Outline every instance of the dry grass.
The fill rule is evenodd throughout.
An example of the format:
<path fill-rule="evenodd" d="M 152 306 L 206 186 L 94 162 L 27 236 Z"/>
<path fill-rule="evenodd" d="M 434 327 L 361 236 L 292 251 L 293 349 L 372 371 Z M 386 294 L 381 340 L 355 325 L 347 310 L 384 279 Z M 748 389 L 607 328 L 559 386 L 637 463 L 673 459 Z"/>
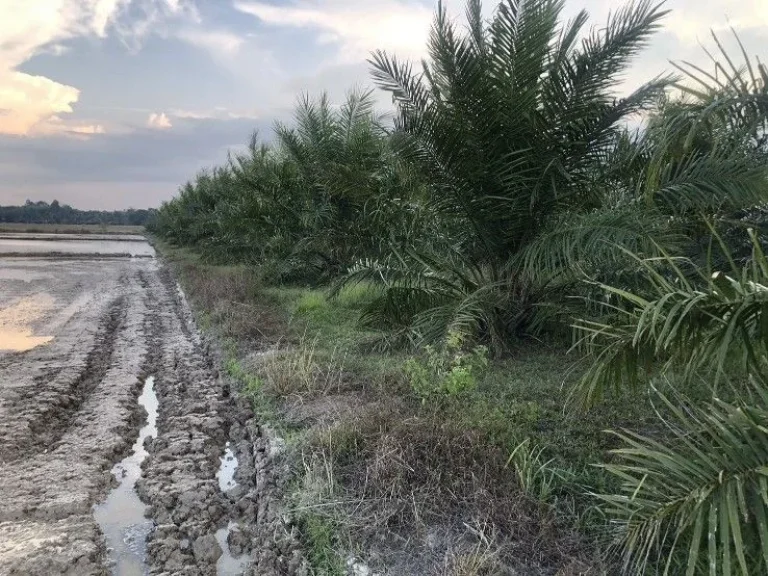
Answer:
<path fill-rule="evenodd" d="M 446 554 L 443 566 L 438 569 L 434 576 L 501 576 L 507 574 L 511 576 L 513 573 L 506 569 L 499 560 L 498 548 L 493 541 L 489 540 L 485 532 L 481 532 L 475 546 L 468 550 L 451 550 Z"/>
<path fill-rule="evenodd" d="M 274 346 L 283 339 L 286 330 L 287 320 L 286 316 L 278 312 L 267 296 L 262 293 L 262 286 L 258 275 L 250 268 L 243 266 L 210 266 L 201 262 L 196 258 L 187 256 L 174 260 L 174 266 L 183 279 L 183 283 L 187 296 L 194 302 L 196 309 L 204 311 L 209 322 L 220 336 L 247 346 L 262 349 Z"/>
<path fill-rule="evenodd" d="M 434 415 L 420 413 L 417 407 L 394 401 L 388 407 L 379 403 L 326 427 L 313 430 L 304 452 L 304 460 L 311 486 L 304 487 L 328 504 L 323 513 L 334 515 L 334 521 L 391 562 L 409 558 L 410 565 L 422 566 L 424 572 L 458 576 L 465 575 L 504 574 L 500 566 L 542 566 L 557 571 L 583 558 L 583 543 L 570 531 L 560 526 L 551 508 L 532 498 L 521 488 L 518 474 L 507 465 L 509 454 L 491 445 L 478 433 L 455 426 Z"/>
<path fill-rule="evenodd" d="M 343 385 L 343 358 L 335 348 L 326 358 L 317 353 L 317 340 L 309 341 L 305 338 L 300 341 L 297 347 L 279 350 L 274 353 L 264 357 L 258 369 L 263 378 L 265 392 L 278 397 L 310 397 L 323 396 L 333 393 L 340 393 Z"/>

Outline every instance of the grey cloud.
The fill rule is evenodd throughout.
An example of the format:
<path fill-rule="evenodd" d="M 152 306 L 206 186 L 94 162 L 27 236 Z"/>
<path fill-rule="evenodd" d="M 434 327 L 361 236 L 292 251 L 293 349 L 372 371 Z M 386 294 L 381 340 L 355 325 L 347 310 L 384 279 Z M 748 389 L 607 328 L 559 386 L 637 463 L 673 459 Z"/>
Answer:
<path fill-rule="evenodd" d="M 231 120 L 196 120 L 178 121 L 172 130 L 162 131 L 143 130 L 127 134 L 99 135 L 86 139 L 58 137 L 36 138 L 0 137 L 0 171 L 5 176 L 0 184 L 0 203 L 29 198 L 35 199 L 50 195 L 52 190 L 60 190 L 60 200 L 79 206 L 87 207 L 94 202 L 94 190 L 100 187 L 112 190 L 106 198 L 103 194 L 95 200 L 108 202 L 106 207 L 140 206 L 131 195 L 120 191 L 151 183 L 154 190 L 165 189 L 173 191 L 177 185 L 192 177 L 200 168 L 225 161 L 227 150 L 243 146 L 255 128 L 266 134 L 270 125 L 250 119 Z M 143 205 L 153 204 L 151 195 L 141 194 Z"/>

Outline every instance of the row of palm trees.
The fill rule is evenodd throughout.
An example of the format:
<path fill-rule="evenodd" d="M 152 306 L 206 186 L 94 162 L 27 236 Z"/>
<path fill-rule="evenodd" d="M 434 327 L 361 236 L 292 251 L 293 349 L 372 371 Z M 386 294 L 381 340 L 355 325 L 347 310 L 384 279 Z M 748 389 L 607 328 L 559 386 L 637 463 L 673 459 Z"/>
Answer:
<path fill-rule="evenodd" d="M 465 26 L 458 26 L 440 4 L 436 14 L 422 67 L 378 51 L 370 59 L 374 82 L 393 97 L 394 119 L 378 116 L 372 93 L 354 91 L 340 108 L 326 99 L 301 99 L 291 126 L 277 124 L 272 144 L 261 144 L 255 135 L 246 153 L 232 155 L 227 165 L 200 174 L 159 210 L 153 230 L 174 242 L 195 247 L 210 258 L 258 264 L 268 279 L 340 286 L 360 282 L 377 286 L 377 296 L 363 312 L 362 320 L 390 333 L 390 341 L 415 347 L 442 342 L 457 332 L 502 354 L 516 340 L 531 336 L 554 339 L 573 334 L 590 367 L 572 396 L 582 405 L 597 402 L 608 391 L 669 381 L 678 389 L 700 376 L 729 389 L 729 400 L 681 410 L 680 397 L 658 392 L 675 417 L 667 444 L 623 432 L 626 444 L 609 467 L 622 481 L 621 493 L 602 496 L 629 573 L 746 574 L 768 572 L 768 373 L 765 366 L 768 341 L 768 263 L 762 253 L 764 212 L 768 182 L 768 69 L 743 51 L 734 59 L 720 44 L 710 70 L 685 63 L 620 98 L 616 93 L 633 57 L 647 45 L 666 12 L 648 0 L 632 1 L 612 14 L 603 28 L 588 30 L 585 11 L 564 23 L 563 0 L 502 0 L 490 20 L 484 19 L 480 0 L 468 0 Z"/>

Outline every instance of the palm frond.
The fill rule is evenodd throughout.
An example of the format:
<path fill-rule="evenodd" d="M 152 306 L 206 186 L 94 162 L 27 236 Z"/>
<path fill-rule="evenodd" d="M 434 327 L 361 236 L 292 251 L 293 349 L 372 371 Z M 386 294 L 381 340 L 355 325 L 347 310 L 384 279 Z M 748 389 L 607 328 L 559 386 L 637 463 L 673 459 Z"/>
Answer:
<path fill-rule="evenodd" d="M 703 408 L 681 404 L 682 399 L 668 397 L 656 391 L 670 417 L 667 421 L 667 440 L 663 443 L 630 431 L 613 432 L 625 446 L 612 451 L 615 463 L 603 466 L 622 483 L 618 493 L 598 496 L 603 503 L 603 510 L 611 517 L 618 532 L 617 550 L 622 554 L 625 573 L 644 574 L 656 566 L 654 573 L 673 574 L 760 574 L 768 570 L 768 407 L 764 400 L 754 404 L 730 404 L 717 400 Z"/>
<path fill-rule="evenodd" d="M 609 389 L 621 386 L 622 382 L 636 383 L 643 370 L 661 362 L 663 370 L 682 366 L 684 373 L 691 374 L 703 367 L 713 370 L 717 379 L 722 377 L 730 359 L 736 358 L 747 373 L 757 373 L 761 368 L 768 350 L 768 263 L 753 232 L 753 260 L 737 274 L 720 271 L 697 271 L 699 278 L 695 281 L 681 267 L 682 262 L 666 255 L 658 259 L 647 260 L 637 259 L 647 274 L 651 294 L 642 296 L 611 286 L 601 286 L 614 312 L 607 322 L 583 320 L 575 324 L 582 337 L 579 344 L 592 355 L 592 364 L 574 391 L 582 401 L 591 405 Z M 665 264 L 666 271 L 658 271 L 658 262 Z"/>

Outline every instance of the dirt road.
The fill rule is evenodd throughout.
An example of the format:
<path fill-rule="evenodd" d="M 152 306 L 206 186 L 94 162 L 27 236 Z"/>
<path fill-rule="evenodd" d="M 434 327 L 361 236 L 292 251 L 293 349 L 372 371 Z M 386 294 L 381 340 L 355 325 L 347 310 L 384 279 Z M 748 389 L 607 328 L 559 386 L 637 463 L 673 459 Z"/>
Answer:
<path fill-rule="evenodd" d="M 41 575 L 66 574 L 84 576 L 117 572 L 109 568 L 107 549 L 92 510 L 116 483 L 109 470 L 129 451 L 146 414 L 136 401 L 146 377 L 154 376 L 159 408 L 156 439 L 152 441 L 138 490 L 155 525 L 150 537 L 144 573 L 197 575 L 216 574 L 216 564 L 222 553 L 214 535 L 227 522 L 237 501 L 219 490 L 216 474 L 236 409 L 227 386 L 217 375 L 191 322 L 189 309 L 167 270 L 153 259 L 60 260 L 39 258 L 10 258 L 0 261 L 0 574 Z M 236 495 L 241 502 L 250 492 L 247 484 Z M 242 426 L 237 425 L 237 436 L 245 438 Z M 240 546 L 248 553 L 250 544 Z"/>

